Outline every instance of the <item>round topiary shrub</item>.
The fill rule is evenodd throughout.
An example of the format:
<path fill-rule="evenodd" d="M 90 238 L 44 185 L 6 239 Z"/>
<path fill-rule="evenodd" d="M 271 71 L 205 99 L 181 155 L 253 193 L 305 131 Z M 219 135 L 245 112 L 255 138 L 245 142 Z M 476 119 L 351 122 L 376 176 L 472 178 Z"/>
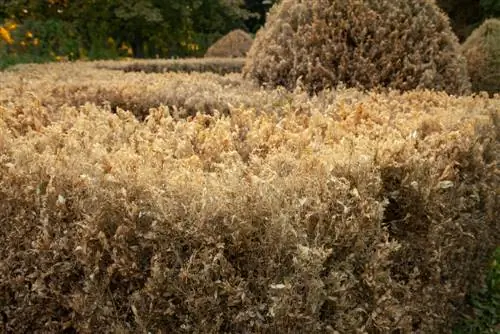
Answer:
<path fill-rule="evenodd" d="M 384 87 L 401 90 L 424 88 L 442 90 L 452 94 L 464 94 L 470 88 L 465 59 L 461 54 L 458 39 L 451 29 L 448 17 L 437 6 L 433 0 L 283 0 L 275 5 L 270 11 L 265 25 L 258 32 L 249 53 L 243 72 L 244 76 L 271 87 L 282 86 L 291 89 L 295 88 L 299 79 L 309 92 L 317 92 L 325 88 L 334 87 L 341 83 L 349 87 L 372 89 Z"/>
<path fill-rule="evenodd" d="M 252 44 L 253 40 L 251 36 L 247 33 L 242 30 L 238 29 L 232 31 L 218 40 L 209 48 L 205 54 L 205 57 L 221 57 L 228 58 L 245 57 Z"/>
<path fill-rule="evenodd" d="M 483 90 L 492 94 L 500 91 L 500 19 L 488 19 L 469 36 L 462 46 L 463 52 L 467 60 L 468 70 L 471 78 L 473 91 L 478 92 Z"/>

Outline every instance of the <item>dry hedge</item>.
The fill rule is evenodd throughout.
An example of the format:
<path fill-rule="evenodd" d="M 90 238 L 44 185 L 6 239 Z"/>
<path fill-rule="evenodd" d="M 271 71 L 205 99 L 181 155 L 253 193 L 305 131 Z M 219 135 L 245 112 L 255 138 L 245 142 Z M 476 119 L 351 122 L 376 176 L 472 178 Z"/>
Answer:
<path fill-rule="evenodd" d="M 336 87 L 340 84 L 364 89 L 389 88 L 405 91 L 420 88 L 440 90 L 459 95 L 468 92 L 470 86 L 465 60 L 460 53 L 458 40 L 450 28 L 449 19 L 432 0 L 415 1 L 397 0 L 334 0 L 282 0 L 271 9 L 264 27 L 260 29 L 248 54 L 247 62 L 243 70 L 245 76 L 270 87 L 282 86 L 292 89 L 301 84 L 310 92 L 317 92 L 327 87 Z"/>
<path fill-rule="evenodd" d="M 205 57 L 215 57 L 232 58 L 245 57 L 253 42 L 251 35 L 241 29 L 237 29 L 232 31 L 218 40 L 211 46 L 210 46 L 205 54 Z"/>
<path fill-rule="evenodd" d="M 163 73 L 168 72 L 181 72 L 185 73 L 198 72 L 210 72 L 220 74 L 237 73 L 241 72 L 245 62 L 245 58 L 224 58 L 210 57 L 201 59 L 197 58 L 187 59 L 169 59 L 147 60 L 104 61 L 100 62 L 100 67 L 110 69 L 121 70 L 127 72 Z"/>
<path fill-rule="evenodd" d="M 462 46 L 463 52 L 467 60 L 468 68 L 472 83 L 472 89 L 477 92 L 481 91 L 485 91 L 491 94 L 500 93 L 500 19 L 488 19 L 471 34 Z"/>
<path fill-rule="evenodd" d="M 199 114 L 185 119 L 171 116 L 172 107 L 154 107 L 144 122 L 119 109 L 113 114 L 107 109 L 90 103 L 78 107 L 60 104 L 61 94 L 49 87 L 69 85 L 65 80 L 85 81 L 109 85 L 110 71 L 102 71 L 102 79 L 82 64 L 78 78 L 67 78 L 79 72 L 68 65 L 29 67 L 5 74 L 9 84 L 0 88 L 0 311 L 5 332 L 15 332 L 146 333 L 290 332 L 429 333 L 447 332 L 470 286 L 479 280 L 492 249 L 500 243 L 499 213 L 500 98 L 468 97 L 455 98 L 441 93 L 419 92 L 376 94 L 341 89 L 311 98 L 300 92 L 240 90 L 241 103 L 229 107 L 228 113 Z M 147 85 L 130 88 L 140 93 L 164 79 L 152 75 Z M 198 74 L 193 81 L 221 85 L 217 79 Z M 133 83 L 144 79 L 142 74 L 121 74 Z M 225 99 L 235 101 L 237 95 L 229 89 Z M 261 108 L 254 100 L 268 94 Z"/>
<path fill-rule="evenodd" d="M 212 73 L 148 73 L 143 73 L 115 71 L 109 68 L 127 66 L 127 62 L 116 62 L 102 61 L 93 63 L 78 62 L 74 64 L 48 64 L 39 66 L 23 65 L 2 73 L 3 86 L 0 95 L 0 102 L 13 104 L 22 109 L 22 104 L 29 100 L 45 108 L 53 116 L 59 113 L 59 108 L 64 105 L 79 106 L 90 103 L 105 107 L 114 112 L 119 109 L 130 111 L 139 119 L 143 119 L 149 114 L 149 110 L 163 105 L 174 108 L 177 116 L 193 116 L 198 112 L 210 114 L 217 110 L 223 113 L 228 113 L 230 104 L 238 106 L 241 101 L 247 104 L 271 103 L 271 98 L 262 93 L 257 93 L 256 96 L 246 98 L 241 96 L 240 90 L 255 91 L 256 87 L 242 80 L 239 74 L 216 75 Z M 142 61 L 141 66 L 154 66 L 158 61 Z"/>
<path fill-rule="evenodd" d="M 42 107 L 51 117 L 57 117 L 61 111 L 60 106 L 82 106 L 89 103 L 103 107 L 111 112 L 121 109 L 132 112 L 140 121 L 148 116 L 151 109 L 163 106 L 169 107 L 175 119 L 195 116 L 199 112 L 206 114 L 212 114 L 217 111 L 227 115 L 232 107 L 256 108 L 261 112 L 273 112 L 277 106 L 288 103 L 298 106 L 309 100 L 302 94 L 297 94 L 281 89 L 265 91 L 250 82 L 242 79 L 240 74 L 232 73 L 223 76 L 211 73 L 144 73 L 115 71 L 110 68 L 123 66 L 124 62 L 98 61 L 100 62 L 84 62 L 35 65 L 20 65 L 2 73 L 4 83 L 0 92 L 0 103 L 6 103 L 22 111 L 27 103 Z M 314 100 L 324 107 L 336 98 L 326 92 Z M 145 66 L 156 61 L 141 61 Z"/>

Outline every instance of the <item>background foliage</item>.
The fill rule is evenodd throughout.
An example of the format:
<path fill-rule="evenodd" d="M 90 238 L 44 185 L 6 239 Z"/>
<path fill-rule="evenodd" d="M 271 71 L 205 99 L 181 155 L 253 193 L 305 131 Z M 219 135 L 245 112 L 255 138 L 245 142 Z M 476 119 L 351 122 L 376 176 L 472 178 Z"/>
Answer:
<path fill-rule="evenodd" d="M 500 17 L 500 0 L 436 0 L 437 4 L 447 13 L 451 20 L 452 26 L 460 41 L 463 42 L 469 36 L 471 32 L 481 24 L 485 19 L 493 17 Z"/>
<path fill-rule="evenodd" d="M 79 0 L 52 0 L 44 1 L 22 0 L 6 0 L 0 2 L 0 49 L 0 61 L 4 66 L 28 56 L 30 61 L 41 61 L 59 59 L 109 59 L 126 56 L 140 58 L 201 56 L 213 42 L 231 30 L 239 28 L 254 33 L 264 21 L 266 11 L 274 1 L 248 0 L 187 0 L 183 1 L 169 0 L 154 0 L 126 1 L 108 0 L 99 1 Z"/>
<path fill-rule="evenodd" d="M 127 56 L 138 58 L 162 58 L 202 56 L 208 47 L 222 36 L 235 29 L 242 29 L 253 34 L 261 27 L 265 20 L 266 13 L 277 0 L 146 0 L 132 1 L 104 0 L 100 1 L 82 0 L 49 0 L 45 1 L 25 0 L 0 0 L 0 68 L 13 63 L 28 61 L 35 62 L 43 61 L 87 58 L 92 59 L 110 59 Z M 448 13 L 458 36 L 462 40 L 487 17 L 500 17 L 500 0 L 438 0 L 438 4 Z"/>

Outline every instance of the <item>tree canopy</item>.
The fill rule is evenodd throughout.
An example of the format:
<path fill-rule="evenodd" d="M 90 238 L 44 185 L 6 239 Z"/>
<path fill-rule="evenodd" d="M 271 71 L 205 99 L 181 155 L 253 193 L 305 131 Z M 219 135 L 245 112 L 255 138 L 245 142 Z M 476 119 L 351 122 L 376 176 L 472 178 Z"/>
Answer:
<path fill-rule="evenodd" d="M 25 23 L 32 28 L 36 27 L 40 30 L 50 30 L 47 25 L 51 26 L 52 30 L 59 30 L 54 26 L 63 27 L 58 33 L 71 33 L 78 41 L 79 47 L 91 53 L 109 47 L 109 43 L 119 46 L 123 44 L 129 45 L 135 57 L 162 57 L 199 55 L 218 38 L 237 27 L 254 33 L 263 22 L 266 11 L 274 1 L 250 0 L 100 0 L 50 0 L 46 1 L 28 0 L 2 0 L 0 4 L 0 24 L 7 19 Z"/>
<path fill-rule="evenodd" d="M 145 57 L 183 57 L 202 56 L 215 41 L 232 30 L 241 29 L 253 34 L 264 24 L 267 12 L 277 0 L 85 0 L 0 0 L 0 47 L 8 51 L 0 50 L 0 54 L 20 54 L 61 56 L 73 59 L 82 58 L 109 58 L 126 55 L 140 58 Z M 455 32 L 462 40 L 487 17 L 500 16 L 500 0 L 437 0 L 437 3 L 449 14 Z"/>

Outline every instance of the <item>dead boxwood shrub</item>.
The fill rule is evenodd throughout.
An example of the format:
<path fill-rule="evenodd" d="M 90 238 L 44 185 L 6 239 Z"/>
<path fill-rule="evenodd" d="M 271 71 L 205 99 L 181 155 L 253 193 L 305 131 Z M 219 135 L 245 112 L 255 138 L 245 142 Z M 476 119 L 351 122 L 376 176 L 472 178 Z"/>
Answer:
<path fill-rule="evenodd" d="M 245 57 L 253 42 L 252 37 L 247 33 L 241 29 L 237 29 L 232 31 L 218 40 L 211 46 L 209 48 L 205 54 L 205 57 L 217 57 L 230 58 Z"/>
<path fill-rule="evenodd" d="M 59 117 L 61 105 L 78 106 L 89 104 L 107 107 L 108 112 L 115 112 L 119 109 L 129 111 L 142 121 L 149 115 L 150 110 L 162 106 L 170 107 L 180 117 L 194 116 L 197 112 L 211 114 L 217 111 L 228 114 L 229 105 L 251 104 L 255 105 L 272 99 L 241 78 L 240 74 L 234 73 L 223 75 L 212 73 L 144 73 L 115 71 L 108 68 L 114 66 L 119 67 L 128 66 L 129 62 L 112 62 L 68 64 L 49 64 L 21 67 L 15 71 L 7 71 L 2 74 L 5 81 L 0 89 L 0 113 L 4 105 L 9 115 L 6 119 L 12 126 L 13 131 L 24 133 L 27 128 L 39 129 Z M 240 89 L 246 90 L 250 96 L 241 97 Z M 144 62 L 145 67 L 152 62 Z"/>
<path fill-rule="evenodd" d="M 308 99 L 307 94 L 290 92 L 283 89 L 268 91 L 260 89 L 257 85 L 242 79 L 239 73 L 221 75 L 213 73 L 149 73 L 116 71 L 109 68 L 127 66 L 128 61 L 100 61 L 98 62 L 80 62 L 76 64 L 53 63 L 34 66 L 19 66 L 17 71 L 7 71 L 3 73 L 4 82 L 0 90 L 0 104 L 9 106 L 8 112 L 11 119 L 18 121 L 23 119 L 24 129 L 18 133 L 24 133 L 28 127 L 38 129 L 49 124 L 60 117 L 62 106 L 82 106 L 86 104 L 94 104 L 102 107 L 103 112 L 115 112 L 119 109 L 129 111 L 141 121 L 149 115 L 151 110 L 160 107 L 169 107 L 173 115 L 177 118 L 194 116 L 198 113 L 209 114 L 220 113 L 229 114 L 231 106 L 254 109 L 260 112 L 271 112 L 278 107 L 290 104 L 296 107 Z M 319 106 L 326 106 L 336 99 L 334 95 L 326 99 L 319 99 Z M 353 98 L 361 96 L 360 92 L 352 91 Z M 11 127 L 18 129 L 21 124 L 14 122 Z M 146 65 L 157 62 L 144 61 L 139 63 Z"/>
<path fill-rule="evenodd" d="M 285 0 L 277 3 L 271 10 L 265 25 L 258 33 L 248 55 L 244 71 L 245 76 L 272 87 L 281 85 L 292 90 L 300 82 L 312 93 L 328 87 L 336 87 L 340 82 L 348 86 L 368 89 L 386 87 L 405 91 L 420 88 L 442 90 L 452 94 L 462 94 L 468 91 L 470 85 L 464 59 L 460 53 L 458 41 L 450 27 L 448 18 L 436 5 L 434 1 L 350 0 Z"/>
<path fill-rule="evenodd" d="M 244 56 L 240 56 L 233 58 L 220 58 L 214 57 L 200 59 L 196 58 L 188 59 L 171 59 L 149 60 L 120 61 L 108 62 L 104 62 L 98 65 L 98 67 L 119 70 L 126 72 L 164 73 L 169 72 L 182 72 L 186 73 L 199 72 L 210 72 L 222 75 L 230 73 L 239 73 L 243 67 L 245 62 Z"/>
<path fill-rule="evenodd" d="M 5 332 L 114 332 L 129 333 L 303 332 L 439 333 L 448 331 L 470 284 L 480 279 L 491 250 L 499 243 L 500 233 L 496 214 L 499 210 L 498 137 L 499 100 L 476 97 L 453 98 L 443 94 L 424 92 L 355 95 L 341 91 L 324 95 L 329 104 L 317 98 L 275 106 L 275 112 L 260 114 L 255 109 L 233 108 L 230 115 L 199 115 L 188 120 L 175 120 L 166 109 L 158 108 L 143 123 L 121 110 L 113 115 L 95 106 L 60 107 L 60 115 L 47 127 L 18 136 L 4 129 L 16 126 L 1 113 L 0 188 L 0 304 Z M 240 151 L 243 147 L 249 156 L 244 159 Z"/>
<path fill-rule="evenodd" d="M 471 78 L 473 90 L 477 92 L 484 91 L 491 93 L 491 94 L 500 92 L 500 19 L 488 19 L 468 37 L 462 47 L 465 56 L 467 60 L 469 73 Z"/>

